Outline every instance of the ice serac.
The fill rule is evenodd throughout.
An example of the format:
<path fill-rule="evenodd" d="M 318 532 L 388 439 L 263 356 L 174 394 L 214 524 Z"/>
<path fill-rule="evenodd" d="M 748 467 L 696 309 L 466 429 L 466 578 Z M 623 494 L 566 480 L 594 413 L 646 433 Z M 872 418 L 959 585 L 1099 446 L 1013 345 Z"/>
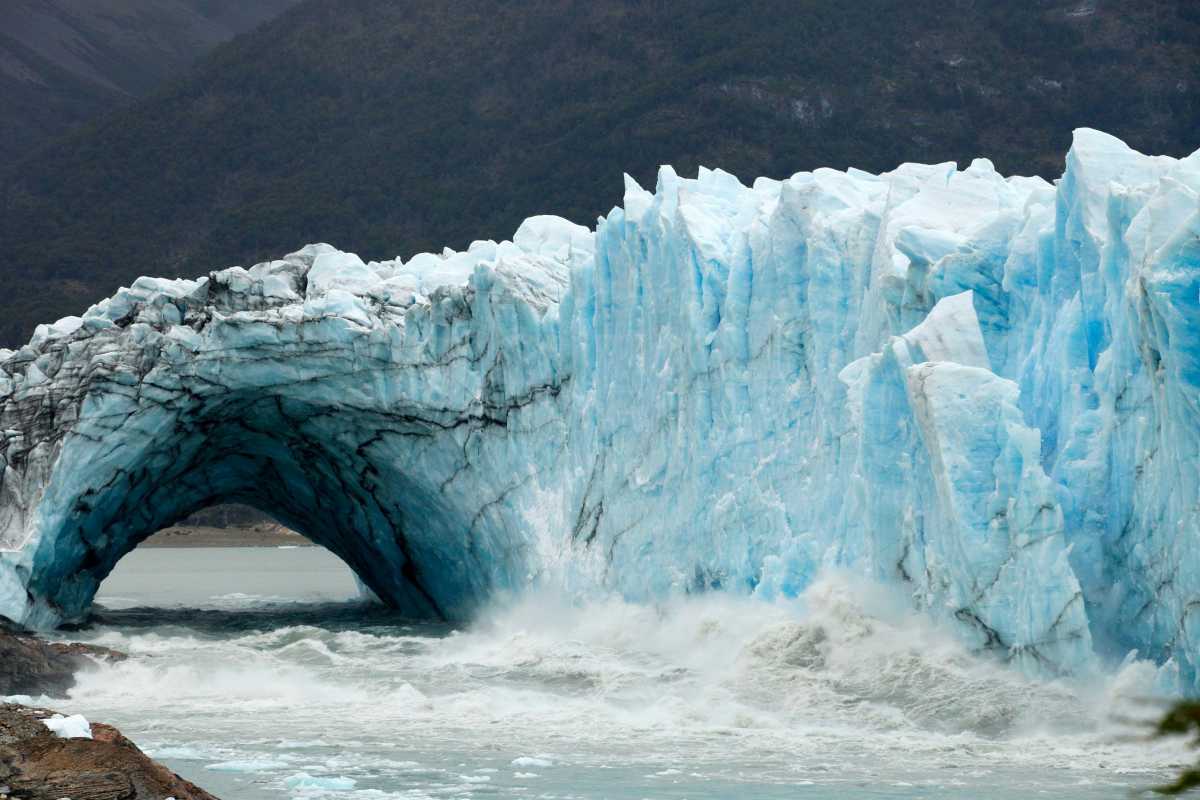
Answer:
<path fill-rule="evenodd" d="M 1001 177 L 985 159 L 967 166 L 906 164 L 883 176 L 823 169 L 747 186 L 720 170 L 685 179 L 663 167 L 653 193 L 627 178 L 624 202 L 591 231 L 550 216 L 527 220 L 511 241 L 375 264 L 321 244 L 249 269 L 229 268 L 195 281 L 142 279 L 78 317 L 45 326 L 0 365 L 0 614 L 43 626 L 81 615 L 112 565 L 153 531 L 211 502 L 238 500 L 264 509 L 339 554 L 380 598 L 414 615 L 461 619 L 497 593 L 545 581 L 643 599 L 719 589 L 771 597 L 798 594 L 825 568 L 845 568 L 897 586 L 980 648 L 1044 674 L 1079 672 L 1136 648 L 1195 682 L 1200 651 L 1200 385 L 1200 154 L 1181 160 L 1140 155 L 1100 132 L 1079 130 L 1061 182 Z"/>

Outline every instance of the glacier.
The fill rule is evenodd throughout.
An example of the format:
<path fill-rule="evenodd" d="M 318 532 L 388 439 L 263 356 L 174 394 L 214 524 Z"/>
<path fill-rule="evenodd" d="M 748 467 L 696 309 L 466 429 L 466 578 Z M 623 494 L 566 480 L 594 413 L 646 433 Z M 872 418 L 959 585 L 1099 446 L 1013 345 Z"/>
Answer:
<path fill-rule="evenodd" d="M 1135 650 L 1200 688 L 1200 152 L 1183 159 L 1142 155 L 1101 131 L 1077 130 L 1061 180 L 999 176 L 991 163 L 904 165 L 883 175 L 825 169 L 747 185 L 716 169 L 686 180 L 664 166 L 652 193 L 627 177 L 624 200 L 591 230 L 554 217 L 529 218 L 509 241 L 370 264 L 327 245 L 310 245 L 277 261 L 216 271 L 198 280 L 143 278 L 83 314 L 39 327 L 29 344 L 0 356 L 0 614 L 42 628 L 81 617 L 114 564 L 151 533 L 205 506 L 230 500 L 254 505 L 339 555 L 380 599 L 416 617 L 466 619 L 494 596 L 550 581 L 577 592 L 616 592 L 636 602 L 717 589 L 771 598 L 798 595 L 825 569 L 841 569 L 902 588 L 915 606 L 953 629 L 970 645 L 1040 675 L 1082 674 Z"/>

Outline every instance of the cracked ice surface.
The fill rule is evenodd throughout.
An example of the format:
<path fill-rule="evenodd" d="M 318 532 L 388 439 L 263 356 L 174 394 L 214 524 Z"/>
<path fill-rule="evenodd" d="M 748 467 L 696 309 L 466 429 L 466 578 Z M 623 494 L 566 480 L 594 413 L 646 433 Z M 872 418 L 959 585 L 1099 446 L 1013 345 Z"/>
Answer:
<path fill-rule="evenodd" d="M 840 567 L 906 587 L 916 605 L 957 628 L 966 640 L 1037 672 L 1077 672 L 1134 648 L 1195 680 L 1200 600 L 1200 407 L 1200 153 L 1183 160 L 1143 156 L 1098 131 L 1079 130 L 1061 182 L 999 176 L 989 163 L 902 166 L 882 176 L 822 169 L 748 187 L 716 170 L 686 181 L 665 167 L 652 194 L 628 179 L 624 201 L 591 231 L 551 216 L 528 219 L 511 241 L 375 264 L 321 244 L 249 269 L 233 267 L 194 281 L 143 278 L 79 317 L 40 327 L 29 345 L 0 357 L 0 613 L 40 626 L 80 615 L 115 562 L 151 532 L 213 501 L 237 500 L 260 507 L 336 552 L 379 597 L 415 615 L 463 618 L 493 594 L 543 580 L 649 600 L 674 592 L 715 590 L 796 595 L 824 568 Z"/>

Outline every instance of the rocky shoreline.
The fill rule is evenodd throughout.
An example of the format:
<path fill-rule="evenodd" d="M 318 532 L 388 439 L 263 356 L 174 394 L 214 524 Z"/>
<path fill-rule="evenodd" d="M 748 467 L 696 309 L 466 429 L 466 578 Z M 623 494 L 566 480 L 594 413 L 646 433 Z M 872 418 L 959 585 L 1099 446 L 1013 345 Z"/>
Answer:
<path fill-rule="evenodd" d="M 123 654 L 106 648 L 78 643 L 47 642 L 0 616 L 0 697 L 16 695 L 43 695 L 62 698 L 74 684 L 74 673 L 99 661 L 119 661 L 127 657 Z"/>
<path fill-rule="evenodd" d="M 45 722 L 58 716 L 54 711 L 14 704 L 0 704 L 0 797 L 15 800 L 158 800 L 218 800 L 213 796 L 149 758 L 116 728 L 102 723 L 89 723 L 87 737 L 64 738 L 50 729 Z"/>
<path fill-rule="evenodd" d="M 179 525 L 164 529 L 145 540 L 139 547 L 156 548 L 239 547 L 274 547 L 287 546 L 300 547 L 315 546 L 309 539 L 278 524 L 263 523 L 247 526 L 218 527 L 195 525 Z"/>
<path fill-rule="evenodd" d="M 80 717 L 64 720 L 56 711 L 0 701 L 0 800 L 166 800 L 218 800 L 208 793 L 149 758 L 116 728 L 102 723 L 89 723 Z M 74 673 L 100 662 L 126 659 L 123 653 L 89 645 L 45 642 L 0 616 L 0 696 L 25 695 L 64 696 L 74 683 Z"/>

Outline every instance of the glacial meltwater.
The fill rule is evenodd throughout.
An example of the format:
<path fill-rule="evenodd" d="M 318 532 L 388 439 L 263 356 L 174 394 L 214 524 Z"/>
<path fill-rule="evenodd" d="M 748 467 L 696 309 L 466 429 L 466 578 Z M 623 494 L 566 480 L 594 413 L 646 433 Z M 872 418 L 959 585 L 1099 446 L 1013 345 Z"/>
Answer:
<path fill-rule="evenodd" d="M 126 558 L 102 587 L 92 625 L 60 636 L 119 648 L 132 658 L 85 673 L 68 700 L 31 700 L 116 725 L 158 760 L 226 800 L 415 800 L 419 798 L 1122 798 L 1164 780 L 1189 758 L 1180 744 L 1147 742 L 1140 723 L 1162 710 L 1153 700 L 1154 668 L 1134 661 L 1082 680 L 1038 682 L 966 651 L 956 640 L 885 593 L 845 575 L 826 575 L 795 602 L 774 604 L 715 593 L 657 606 L 598 600 L 582 604 L 540 594 L 514 600 L 465 625 L 413 623 L 359 599 L 347 568 L 320 548 L 140 549 Z"/>

